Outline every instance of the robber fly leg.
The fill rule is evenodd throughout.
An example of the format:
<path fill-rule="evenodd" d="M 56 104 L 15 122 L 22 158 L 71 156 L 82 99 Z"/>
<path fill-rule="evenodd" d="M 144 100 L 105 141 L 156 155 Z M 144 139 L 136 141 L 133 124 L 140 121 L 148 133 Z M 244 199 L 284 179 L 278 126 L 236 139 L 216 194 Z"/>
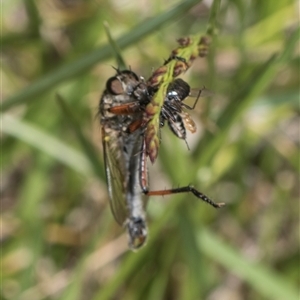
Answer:
<path fill-rule="evenodd" d="M 205 195 L 196 189 L 192 186 L 188 185 L 188 186 L 170 189 L 165 190 L 151 191 L 150 191 L 146 194 L 149 196 L 161 196 L 179 193 L 186 193 L 190 192 L 192 193 L 198 198 L 216 208 L 219 208 L 225 205 L 225 203 L 217 203 L 213 201 Z"/>
<path fill-rule="evenodd" d="M 138 112 L 140 112 L 140 104 L 136 101 L 132 102 L 131 102 L 123 104 L 116 106 L 110 107 L 108 110 L 109 112 L 114 114 L 117 115 L 129 115 L 134 114 Z"/>
<path fill-rule="evenodd" d="M 146 144 L 144 138 L 140 156 L 140 170 L 139 168 L 140 174 L 139 176 L 140 180 L 140 185 L 143 193 L 147 195 L 149 191 L 148 190 L 148 176 L 147 161 Z"/>

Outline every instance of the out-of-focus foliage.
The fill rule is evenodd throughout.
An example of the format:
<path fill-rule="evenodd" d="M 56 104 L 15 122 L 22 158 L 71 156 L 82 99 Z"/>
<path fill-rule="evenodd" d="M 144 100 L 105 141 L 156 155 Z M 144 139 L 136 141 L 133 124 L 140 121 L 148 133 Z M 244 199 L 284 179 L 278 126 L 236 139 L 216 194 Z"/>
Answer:
<path fill-rule="evenodd" d="M 299 17 L 296 1 L 249 0 L 223 1 L 212 10 L 212 1 L 154 1 L 44 0 L 2 1 L 2 37 L 1 94 L 2 98 L 1 231 L 1 299 L 64 299 L 211 299 L 296 299 L 299 292 L 299 190 L 297 186 L 299 170 Z M 162 143 L 156 164 L 150 167 L 151 189 L 158 189 L 191 183 L 218 202 L 226 202 L 226 207 L 216 211 L 190 195 L 150 199 L 147 210 L 150 230 L 148 245 L 135 254 L 128 250 L 125 233 L 115 222 L 109 209 L 103 166 L 100 127 L 96 114 L 99 99 L 107 79 L 114 74 L 115 61 L 103 25 L 106 21 L 129 67 L 147 79 L 177 45 L 175 39 L 192 34 L 205 33 L 211 19 L 216 18 L 211 28 L 215 33 L 208 58 L 197 59 L 192 67 L 183 77 L 193 88 L 205 87 L 213 92 L 211 98 L 202 98 L 192 115 L 198 126 L 198 131 L 187 139 L 191 151 L 166 128 L 162 130 Z"/>

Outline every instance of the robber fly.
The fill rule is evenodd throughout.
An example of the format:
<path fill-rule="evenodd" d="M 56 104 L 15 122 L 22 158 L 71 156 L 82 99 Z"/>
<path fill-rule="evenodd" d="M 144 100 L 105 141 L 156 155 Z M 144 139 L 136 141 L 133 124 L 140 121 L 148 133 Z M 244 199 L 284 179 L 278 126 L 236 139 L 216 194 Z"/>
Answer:
<path fill-rule="evenodd" d="M 142 194 L 149 196 L 162 196 L 177 193 L 190 192 L 202 200 L 217 208 L 223 205 L 222 203 L 215 203 L 206 196 L 191 186 L 180 187 L 173 189 L 149 191 L 148 186 L 147 151 L 145 139 L 145 125 L 143 125 L 143 112 L 150 101 L 152 92 L 141 77 L 129 70 L 121 71 L 117 69 L 117 74 L 107 81 L 105 90 L 100 100 L 99 113 L 101 117 L 102 133 L 105 166 L 111 210 L 117 222 L 122 226 L 126 226 L 129 237 L 129 246 L 133 249 L 137 249 L 145 243 L 147 236 L 147 229 L 145 213 L 146 201 Z M 160 117 L 161 126 L 167 121 L 172 131 L 177 137 L 185 139 L 187 126 L 190 131 L 195 130 L 194 124 L 191 118 L 181 110 L 184 105 L 183 101 L 190 93 L 190 87 L 182 80 L 177 78 L 169 87 Z"/>
<path fill-rule="evenodd" d="M 131 71 L 128 70 L 122 71 L 117 70 L 117 74 L 106 82 L 106 88 L 101 98 L 99 106 L 100 120 L 102 127 L 102 137 L 105 166 L 111 210 L 117 222 L 122 226 L 126 226 L 128 231 L 129 239 L 129 246 L 134 249 L 139 247 L 144 244 L 147 236 L 147 228 L 145 218 L 144 206 L 146 202 L 142 198 L 142 192 L 140 182 L 140 160 L 143 144 L 143 130 L 141 126 L 128 133 L 128 128 L 143 116 L 136 109 L 134 114 L 129 113 L 131 105 L 137 107 L 147 100 L 147 90 L 141 78 Z"/>

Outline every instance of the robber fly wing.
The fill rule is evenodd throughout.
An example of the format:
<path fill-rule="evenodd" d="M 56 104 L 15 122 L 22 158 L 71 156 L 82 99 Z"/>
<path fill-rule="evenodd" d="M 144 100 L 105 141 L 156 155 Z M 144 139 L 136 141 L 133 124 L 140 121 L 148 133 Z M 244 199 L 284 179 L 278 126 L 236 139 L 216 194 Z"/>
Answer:
<path fill-rule="evenodd" d="M 103 144 L 104 154 L 105 168 L 107 180 L 109 196 L 109 201 L 112 212 L 117 222 L 122 226 L 126 220 L 128 213 L 126 199 L 126 164 L 124 156 L 122 152 L 120 142 L 111 135 L 108 139 L 103 138 Z"/>

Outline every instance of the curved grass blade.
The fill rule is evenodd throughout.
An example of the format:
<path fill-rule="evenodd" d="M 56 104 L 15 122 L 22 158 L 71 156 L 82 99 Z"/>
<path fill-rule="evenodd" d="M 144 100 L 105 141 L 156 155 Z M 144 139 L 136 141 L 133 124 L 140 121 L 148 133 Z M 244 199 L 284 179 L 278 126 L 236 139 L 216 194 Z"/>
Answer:
<path fill-rule="evenodd" d="M 58 93 L 57 96 L 57 100 L 61 108 L 67 119 L 68 120 L 70 121 L 70 125 L 71 125 L 85 153 L 87 158 L 90 162 L 92 166 L 94 172 L 97 176 L 103 180 L 104 180 L 105 177 L 104 172 L 104 167 L 98 157 L 99 156 L 97 152 L 95 150 L 93 146 L 87 139 L 82 132 L 81 128 L 80 127 L 80 123 L 73 114 L 73 113 L 66 103 Z"/>
<path fill-rule="evenodd" d="M 116 59 L 118 69 L 123 70 L 128 69 L 128 67 L 126 65 L 125 61 L 122 56 L 121 51 L 116 42 L 111 35 L 109 28 L 109 24 L 106 22 L 104 23 L 104 27 L 108 40 L 108 41 L 111 46 Z"/>
<path fill-rule="evenodd" d="M 210 13 L 207 29 L 207 31 L 206 31 L 208 35 L 213 36 L 217 34 L 217 26 L 216 24 L 217 20 L 217 16 L 219 12 L 220 8 L 220 0 L 214 0 L 211 8 Z"/>
<path fill-rule="evenodd" d="M 250 78 L 234 97 L 220 118 L 217 123 L 217 127 L 220 128 L 219 133 L 214 138 L 209 141 L 207 137 L 203 139 L 193 154 L 195 159 L 198 161 L 197 167 L 207 164 L 213 157 L 227 137 L 227 135 L 232 125 L 235 124 L 238 119 L 242 114 L 251 104 L 260 93 L 268 86 L 275 75 L 277 67 L 291 57 L 295 47 L 299 39 L 300 32 L 299 28 L 294 31 L 281 55 L 274 55 L 264 64 L 259 67 L 252 73 Z M 204 143 L 206 145 L 205 150 L 203 147 Z"/>
<path fill-rule="evenodd" d="M 197 237 L 197 243 L 202 252 L 203 252 L 212 259 L 219 262 L 221 264 L 226 268 L 236 274 L 238 277 L 243 279 L 247 282 L 261 295 L 263 295 L 269 299 L 284 299 L 295 300 L 299 299 L 296 289 L 292 286 L 281 276 L 261 263 L 252 263 L 248 259 L 231 247 L 222 242 L 214 233 L 207 230 L 201 230 Z"/>
<path fill-rule="evenodd" d="M 179 46 L 174 50 L 171 53 L 168 60 L 161 67 L 154 71 L 152 75 L 147 82 L 150 87 L 157 90 L 154 94 L 150 102 L 147 106 L 145 112 L 145 122 L 147 122 L 147 126 L 145 134 L 145 137 L 147 152 L 152 163 L 154 163 L 157 157 L 160 143 L 159 139 L 160 121 L 160 114 L 163 107 L 169 84 L 178 76 L 188 70 L 195 58 L 199 57 L 203 57 L 207 55 L 209 42 L 210 42 L 209 36 L 216 34 L 216 20 L 220 4 L 220 0 L 215 0 L 212 6 L 207 32 L 207 36 L 202 36 L 200 34 L 184 38 L 178 39 Z"/>
<path fill-rule="evenodd" d="M 19 120 L 9 115 L 0 115 L 0 117 L 2 120 L 2 132 L 8 134 L 34 147 L 40 151 L 45 153 L 78 172 L 79 172 L 87 176 L 91 175 L 92 171 L 92 166 L 89 160 L 88 160 L 81 154 L 77 151 L 73 149 L 54 137 L 34 126 L 30 124 L 23 120 Z"/>
<path fill-rule="evenodd" d="M 181 74 L 187 71 L 197 57 L 201 57 L 206 56 L 208 50 L 209 38 L 200 34 L 192 36 L 178 39 L 179 46 L 171 52 L 169 59 L 163 65 L 153 72 L 152 76 L 148 79 L 147 84 L 154 90 L 156 90 L 150 102 L 146 107 L 145 112 L 145 121 L 147 125 L 145 136 L 147 152 L 152 163 L 154 163 L 157 157 L 160 143 L 159 139 L 160 121 L 160 114 L 164 103 L 168 88 L 172 81 Z"/>
<path fill-rule="evenodd" d="M 111 48 L 109 45 L 105 45 L 84 55 L 85 56 L 70 64 L 63 66 L 39 79 L 16 94 L 12 96 L 2 103 L 1 111 L 5 111 L 16 105 L 22 104 L 32 100 L 36 97 L 62 82 L 72 78 L 86 71 L 99 62 L 109 58 L 112 56 Z M 200 1 L 197 0 L 187 0 L 182 2 L 172 9 L 165 12 L 160 15 L 141 23 L 118 39 L 116 41 L 120 48 L 124 49 L 134 43 L 145 37 L 162 26 L 164 26 L 170 22 L 174 22 L 175 19 L 185 13 Z"/>

